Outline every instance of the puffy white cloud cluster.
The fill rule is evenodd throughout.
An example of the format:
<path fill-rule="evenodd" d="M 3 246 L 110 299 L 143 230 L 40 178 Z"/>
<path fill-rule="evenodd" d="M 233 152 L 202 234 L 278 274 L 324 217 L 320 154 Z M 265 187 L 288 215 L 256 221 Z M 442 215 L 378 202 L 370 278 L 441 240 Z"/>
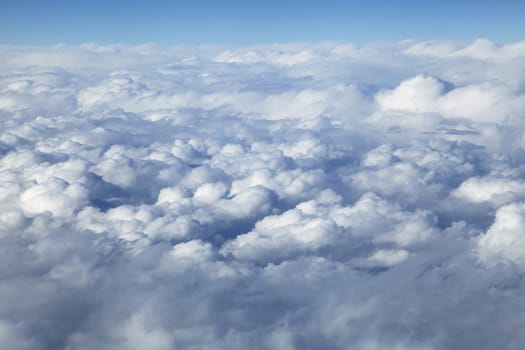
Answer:
<path fill-rule="evenodd" d="M 499 46 L 484 39 L 465 45 L 446 42 L 406 42 L 358 46 L 334 43 L 271 45 L 245 48 L 217 47 L 102 46 L 0 47 L 0 344 L 9 349 L 306 349 L 522 349 L 525 345 L 525 284 L 525 151 L 525 44 L 521 42 Z"/>

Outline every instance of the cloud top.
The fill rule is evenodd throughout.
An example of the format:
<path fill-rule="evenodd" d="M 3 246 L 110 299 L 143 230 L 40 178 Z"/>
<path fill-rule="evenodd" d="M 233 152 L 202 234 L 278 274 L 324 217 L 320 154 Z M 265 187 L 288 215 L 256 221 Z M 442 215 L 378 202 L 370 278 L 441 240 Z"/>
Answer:
<path fill-rule="evenodd" d="M 524 115 L 523 41 L 500 46 L 483 39 L 467 44 L 411 41 L 362 45 L 327 43 L 226 47 L 108 46 L 0 47 L 0 342 L 11 349 L 348 349 L 521 349 L 525 346 L 523 293 L 525 212 Z"/>

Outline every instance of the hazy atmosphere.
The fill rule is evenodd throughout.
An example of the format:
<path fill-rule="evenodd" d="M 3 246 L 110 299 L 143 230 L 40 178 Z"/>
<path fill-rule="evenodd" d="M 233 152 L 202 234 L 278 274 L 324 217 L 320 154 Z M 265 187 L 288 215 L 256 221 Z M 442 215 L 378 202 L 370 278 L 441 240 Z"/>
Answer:
<path fill-rule="evenodd" d="M 271 2 L 251 6 L 237 1 L 184 3 L 176 1 L 129 2 L 27 1 L 0 3 L 0 349 L 18 350 L 322 349 L 401 350 L 525 349 L 525 40 L 519 20 L 525 6 L 508 2 L 397 1 L 345 2 Z"/>

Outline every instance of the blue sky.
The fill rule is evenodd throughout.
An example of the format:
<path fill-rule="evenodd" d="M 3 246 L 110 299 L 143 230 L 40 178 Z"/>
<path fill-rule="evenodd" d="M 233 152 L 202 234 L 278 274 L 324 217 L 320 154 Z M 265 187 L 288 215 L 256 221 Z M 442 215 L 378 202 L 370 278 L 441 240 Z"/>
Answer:
<path fill-rule="evenodd" d="M 108 43 L 135 43 L 154 42 L 165 44 L 202 44 L 206 43 L 247 44 L 300 41 L 343 41 L 360 42 L 402 40 L 406 38 L 468 40 L 480 37 L 488 38 L 501 43 L 523 39 L 525 30 L 522 22 L 525 15 L 525 1 L 451 0 L 436 1 L 426 0 L 391 0 L 343 1 L 335 0 L 313 1 L 284 0 L 248 1 L 231 0 L 221 1 L 203 0 L 181 1 L 152 0 L 148 1 L 98 0 L 85 1 L 69 0 L 0 0 L 0 43 L 42 45 L 57 43 L 75 44 L 85 42 Z"/>

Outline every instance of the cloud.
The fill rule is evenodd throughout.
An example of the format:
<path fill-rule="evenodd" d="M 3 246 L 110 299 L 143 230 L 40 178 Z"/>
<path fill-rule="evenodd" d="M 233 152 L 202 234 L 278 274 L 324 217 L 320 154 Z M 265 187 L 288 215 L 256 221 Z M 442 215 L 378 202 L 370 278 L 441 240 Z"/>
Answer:
<path fill-rule="evenodd" d="M 263 63 L 288 66 L 307 63 L 315 58 L 315 53 L 310 50 L 303 50 L 298 52 L 292 51 L 291 53 L 285 52 L 281 52 L 275 49 L 273 50 L 264 52 L 251 50 L 240 53 L 228 50 L 216 56 L 213 60 L 217 62 L 228 63 L 242 63 L 246 64 Z"/>
<path fill-rule="evenodd" d="M 366 194 L 352 207 L 340 206 L 341 198 L 329 190 L 321 193 L 318 199 L 300 203 L 295 208 L 278 215 L 268 216 L 256 223 L 252 231 L 238 236 L 232 241 L 226 243 L 221 250 L 224 255 L 232 254 L 237 259 L 268 262 L 279 262 L 284 259 L 306 253 L 313 253 L 324 255 L 323 250 L 345 261 L 351 258 L 346 254 L 352 254 L 354 258 L 359 258 L 368 251 L 376 249 L 367 260 L 378 263 L 383 260 L 388 267 L 407 258 L 407 252 L 403 250 L 390 251 L 375 248 L 384 244 L 400 247 L 408 247 L 425 241 L 433 235 L 432 220 L 427 218 L 423 212 L 411 213 L 401 212 L 398 208 L 372 194 Z M 360 246 L 368 246 L 362 253 L 355 249 Z"/>
<path fill-rule="evenodd" d="M 435 41 L 419 42 L 414 44 L 404 51 L 411 55 L 415 55 L 430 56 L 444 58 L 455 58 L 466 57 L 481 60 L 507 61 L 513 59 L 525 56 L 525 45 L 523 41 L 502 45 L 498 45 L 487 39 L 478 39 L 464 46 L 458 46 L 451 42 L 439 42 Z"/>
<path fill-rule="evenodd" d="M 524 215 L 525 211 L 522 203 L 513 203 L 502 207 L 497 210 L 495 220 L 493 224 L 485 234 L 479 237 L 477 244 L 479 257 L 486 263 L 511 262 L 516 264 L 522 268 L 525 263 L 525 257 L 522 249 L 524 244 L 523 229 L 525 224 Z"/>
<path fill-rule="evenodd" d="M 80 206 L 85 199 L 86 193 L 85 189 L 77 185 L 67 185 L 60 181 L 51 181 L 50 183 L 44 184 L 40 184 L 32 186 L 23 192 L 20 197 L 20 205 L 25 215 L 29 217 L 46 212 L 50 212 L 53 216 L 60 217 L 67 217 L 73 214 L 74 210 Z"/>
<path fill-rule="evenodd" d="M 444 84 L 435 78 L 427 76 L 417 76 L 399 84 L 393 91 L 382 91 L 377 96 L 377 100 L 381 108 L 389 110 L 400 110 L 417 113 L 422 113 L 435 111 L 436 107 L 434 105 L 444 90 Z"/>
<path fill-rule="evenodd" d="M 490 201 L 500 202 L 509 200 L 511 201 L 516 200 L 523 196 L 525 188 L 523 181 L 505 178 L 483 178 L 473 177 L 475 178 L 470 178 L 461 184 L 457 189 L 452 192 L 453 195 L 470 202 L 479 203 Z"/>
<path fill-rule="evenodd" d="M 1 46 L 0 53 L 0 342 L 13 349 L 275 349 L 520 349 L 525 346 L 523 293 L 524 145 L 523 42 L 497 45 L 484 39 L 465 44 L 437 41 L 354 45 L 343 43 L 279 44 L 236 48 L 219 46 L 183 47 L 96 45 L 40 47 Z"/>
<path fill-rule="evenodd" d="M 446 91 L 446 84 L 431 76 L 417 76 L 402 82 L 394 90 L 383 90 L 376 95 L 376 99 L 381 109 L 388 111 L 402 111 L 420 115 L 420 119 L 425 119 L 424 115 L 430 113 L 436 113 L 449 118 L 466 118 L 478 122 L 500 123 L 513 118 L 521 118 L 522 114 L 521 109 L 525 101 L 507 86 L 496 84 L 475 84 L 459 87 L 453 87 Z"/>

